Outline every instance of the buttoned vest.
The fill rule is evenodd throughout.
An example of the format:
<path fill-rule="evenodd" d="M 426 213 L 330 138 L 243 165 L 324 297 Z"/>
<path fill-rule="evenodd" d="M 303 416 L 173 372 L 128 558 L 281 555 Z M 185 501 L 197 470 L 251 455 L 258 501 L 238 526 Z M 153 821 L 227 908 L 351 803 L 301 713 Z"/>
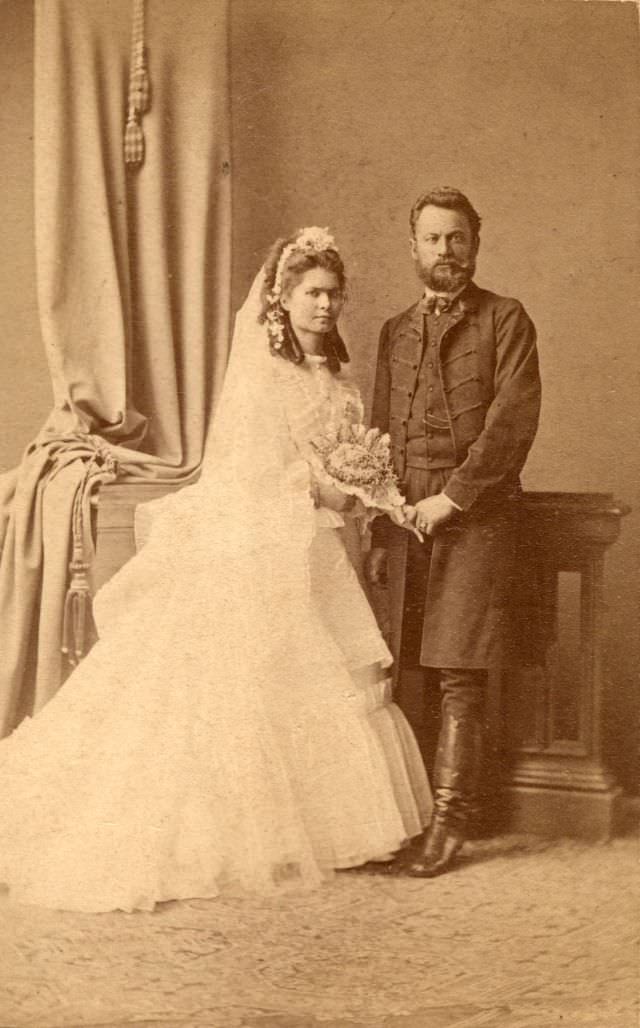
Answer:
<path fill-rule="evenodd" d="M 437 333 L 425 348 L 425 317 L 423 305 L 419 303 L 387 325 L 390 368 L 389 426 L 394 464 L 401 480 L 408 462 L 409 423 L 415 440 L 424 434 L 425 444 L 414 442 L 412 449 L 417 461 L 420 455 L 415 452 L 423 446 L 422 460 L 416 466 L 444 467 L 455 467 L 463 460 L 469 447 L 482 431 L 485 415 L 492 398 L 492 376 L 483 382 L 478 346 L 481 342 L 475 322 L 476 303 L 474 297 L 445 314 L 428 316 L 427 332 Z M 492 361 L 495 344 L 492 332 L 491 350 L 486 357 Z M 422 398 L 414 404 L 415 395 L 422 390 Z M 421 416 L 425 421 L 420 431 L 418 424 Z M 429 355 L 421 369 L 423 354 Z"/>
<path fill-rule="evenodd" d="M 448 323 L 448 315 L 425 314 L 423 321 L 423 343 L 421 360 L 408 418 L 406 458 L 407 466 L 416 468 L 449 468 L 455 466 L 455 442 L 439 370 L 439 353 L 440 341 Z"/>

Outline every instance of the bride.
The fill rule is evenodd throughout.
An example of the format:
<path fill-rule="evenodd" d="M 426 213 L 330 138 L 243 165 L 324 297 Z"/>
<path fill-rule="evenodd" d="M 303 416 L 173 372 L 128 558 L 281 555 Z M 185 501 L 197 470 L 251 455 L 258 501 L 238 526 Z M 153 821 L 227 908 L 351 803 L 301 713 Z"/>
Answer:
<path fill-rule="evenodd" d="M 346 497 L 312 472 L 311 442 L 361 401 L 341 366 L 348 358 L 336 327 L 345 289 L 344 267 L 333 240 L 323 229 L 308 229 L 274 247 L 237 318 L 225 384 L 198 484 L 148 505 L 149 533 L 137 555 L 99 592 L 94 605 L 100 640 L 49 704 L 0 745 L 0 877 L 14 901 L 81 911 L 151 909 L 162 900 L 217 896 L 223 890 L 257 891 L 317 885 L 333 870 L 387 858 L 425 827 L 432 800 L 415 741 L 399 709 L 390 700 L 387 669 L 392 660 L 347 556 L 339 531 L 349 513 Z"/>

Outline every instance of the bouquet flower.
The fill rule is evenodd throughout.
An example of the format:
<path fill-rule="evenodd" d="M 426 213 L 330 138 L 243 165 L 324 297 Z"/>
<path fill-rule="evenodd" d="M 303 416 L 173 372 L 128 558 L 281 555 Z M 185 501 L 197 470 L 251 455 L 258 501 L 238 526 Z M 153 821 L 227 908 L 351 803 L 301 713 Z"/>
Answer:
<path fill-rule="evenodd" d="M 379 429 L 367 429 L 364 424 L 351 422 L 347 412 L 342 420 L 325 435 L 311 442 L 314 457 L 312 465 L 318 479 L 333 486 L 343 493 L 356 499 L 356 509 L 353 515 L 359 519 L 363 533 L 374 518 L 386 512 L 396 524 L 405 526 L 418 533 L 412 524 L 415 509 L 406 504 L 404 496 L 399 491 L 397 477 L 391 460 L 389 435 L 381 433 Z"/>

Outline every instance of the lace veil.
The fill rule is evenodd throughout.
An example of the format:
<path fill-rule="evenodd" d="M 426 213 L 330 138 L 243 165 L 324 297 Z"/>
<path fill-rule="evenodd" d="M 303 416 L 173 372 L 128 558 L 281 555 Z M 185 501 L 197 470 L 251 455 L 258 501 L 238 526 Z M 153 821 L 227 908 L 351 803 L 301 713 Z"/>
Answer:
<path fill-rule="evenodd" d="M 308 552 L 314 529 L 314 509 L 309 490 L 310 469 L 292 444 L 276 366 L 279 360 L 270 353 L 266 326 L 258 322 L 264 276 L 261 269 L 236 317 L 230 357 L 218 406 L 210 432 L 200 478 L 195 484 L 139 507 L 136 513 L 136 535 L 142 548 L 97 594 L 94 606 L 99 635 L 103 637 L 118 609 L 130 609 L 137 595 L 149 587 L 151 577 L 166 581 L 168 589 L 174 590 L 178 581 L 188 578 L 194 587 L 205 573 L 209 589 L 212 581 L 232 576 L 234 593 L 243 592 L 272 605 L 282 590 L 295 592 L 308 586 Z"/>

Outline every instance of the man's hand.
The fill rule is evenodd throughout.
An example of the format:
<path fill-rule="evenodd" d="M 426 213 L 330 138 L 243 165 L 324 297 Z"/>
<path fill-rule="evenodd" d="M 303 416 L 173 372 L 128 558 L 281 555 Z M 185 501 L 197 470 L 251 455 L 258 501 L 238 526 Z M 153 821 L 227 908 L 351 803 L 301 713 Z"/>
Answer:
<path fill-rule="evenodd" d="M 372 585 L 384 586 L 387 582 L 387 549 L 379 547 L 375 547 L 370 550 L 365 559 L 364 570 L 367 581 Z"/>
<path fill-rule="evenodd" d="M 429 535 L 433 535 L 439 526 L 447 522 L 459 509 L 443 492 L 422 500 L 415 504 L 416 515 L 415 522 L 417 528 Z"/>

